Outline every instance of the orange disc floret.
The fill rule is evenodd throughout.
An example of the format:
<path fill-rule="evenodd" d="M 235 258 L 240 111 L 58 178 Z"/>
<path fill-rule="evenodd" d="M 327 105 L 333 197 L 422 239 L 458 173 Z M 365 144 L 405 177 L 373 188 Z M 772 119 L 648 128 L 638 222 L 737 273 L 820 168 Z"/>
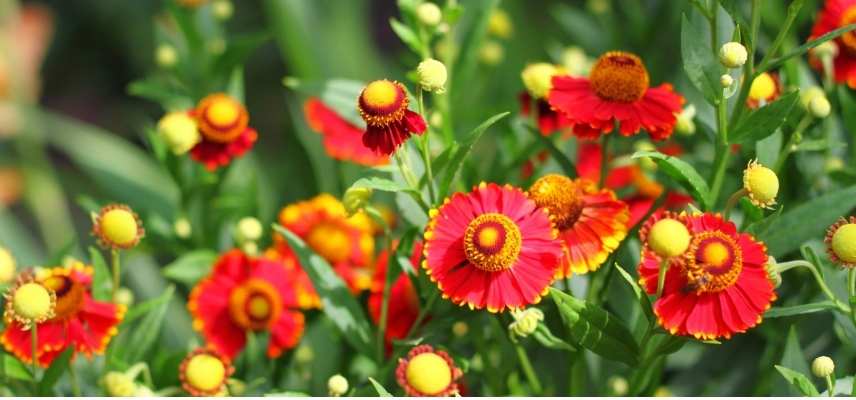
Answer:
<path fill-rule="evenodd" d="M 234 373 L 234 369 L 229 358 L 212 348 L 197 348 L 186 356 L 179 366 L 179 379 L 184 390 L 192 396 L 220 396 L 228 394 L 226 384 L 230 376 Z"/>
<path fill-rule="evenodd" d="M 556 174 L 549 174 L 540 178 L 530 187 L 528 195 L 539 206 L 548 210 L 559 231 L 559 237 L 563 242 L 566 249 L 561 268 L 557 271 L 558 277 L 566 277 L 573 273 L 583 274 L 597 269 L 618 246 L 627 234 L 627 223 L 630 217 L 627 204 L 617 199 L 615 193 L 608 189 L 598 189 L 596 184 L 586 179 L 572 179 Z"/>
<path fill-rule="evenodd" d="M 42 270 L 35 277 L 35 281 L 47 288 L 55 294 L 55 306 L 53 316 L 37 324 L 37 334 L 36 357 L 40 366 L 47 367 L 70 346 L 76 354 L 81 353 L 88 357 L 103 353 L 112 337 L 117 334 L 119 325 L 123 319 L 126 311 L 125 306 L 95 300 L 92 296 L 91 289 L 93 268 L 75 260 L 69 267 L 59 267 Z M 28 327 L 15 320 L 10 320 L 7 324 L 0 339 L 4 348 L 25 363 L 31 363 L 33 358 L 31 335 Z"/>
<path fill-rule="evenodd" d="M 509 308 L 519 308 L 538 302 L 553 280 L 560 263 L 563 250 L 562 243 L 546 209 L 540 208 L 519 188 L 482 183 L 469 193 L 456 193 L 437 209 L 431 211 L 425 234 L 423 267 L 439 288 L 443 296 L 456 304 L 496 312 Z"/>
<path fill-rule="evenodd" d="M 767 269 L 768 257 L 765 245 L 748 234 L 738 232 L 734 224 L 717 214 L 686 214 L 658 213 L 651 217 L 640 230 L 640 238 L 644 243 L 638 268 L 641 284 L 650 295 L 657 292 L 659 270 L 662 259 L 647 245 L 647 237 L 653 225 L 664 219 L 673 219 L 686 225 L 689 229 L 691 240 L 687 250 L 679 257 L 671 257 L 666 272 L 662 295 L 654 304 L 654 311 L 661 326 L 674 335 L 690 336 L 700 339 L 730 338 L 733 334 L 744 332 L 760 323 L 764 313 L 776 298 L 773 284 L 768 276 Z"/>
<path fill-rule="evenodd" d="M 811 34 L 807 40 L 813 40 L 830 32 L 856 22 L 856 0 L 827 0 L 823 9 L 817 15 Z M 831 54 L 835 82 L 846 84 L 852 89 L 856 89 L 856 33 L 852 31 L 843 34 L 830 42 L 841 50 Z M 810 53 L 810 63 L 816 70 L 823 72 L 823 64 L 820 58 Z"/>
<path fill-rule="evenodd" d="M 216 93 L 203 98 L 198 104 L 194 111 L 200 132 L 204 138 L 210 141 L 220 143 L 228 143 L 234 140 L 241 135 L 248 126 L 249 118 L 248 112 L 241 103 L 229 96 L 223 93 Z"/>
<path fill-rule="evenodd" d="M 128 206 L 123 204 L 109 204 L 101 209 L 93 218 L 93 224 L 92 233 L 98 240 L 98 242 L 102 247 L 112 249 L 127 249 L 135 247 L 146 234 L 139 216 Z"/>
<path fill-rule="evenodd" d="M 266 257 L 252 257 L 237 250 L 231 250 L 220 257 L 213 267 L 211 273 L 194 287 L 189 297 L 188 308 L 193 318 L 193 327 L 202 334 L 209 346 L 231 359 L 236 357 L 245 345 L 248 332 L 268 331 L 271 336 L 267 351 L 268 358 L 279 357 L 283 351 L 295 347 L 302 336 L 305 324 L 304 315 L 299 311 L 298 288 L 299 284 L 297 275 L 286 269 L 278 262 Z"/>
<path fill-rule="evenodd" d="M 588 78 L 580 78 L 563 75 L 553 77 L 552 88 L 546 98 L 551 107 L 565 116 L 573 128 L 573 133 L 580 138 L 596 139 L 602 134 L 610 133 L 614 129 L 616 122 L 620 125 L 618 132 L 622 135 L 629 136 L 637 134 L 641 129 L 645 129 L 654 140 L 664 140 L 671 136 L 677 121 L 676 115 L 680 113 L 684 99 L 678 94 L 674 92 L 670 84 L 663 84 L 657 87 L 650 87 L 649 76 L 641 58 L 628 52 L 610 51 L 601 56 L 593 67 Z"/>
<path fill-rule="evenodd" d="M 458 380 L 463 376 L 463 372 L 455 364 L 453 359 L 444 351 L 435 349 L 429 345 L 420 345 L 411 349 L 405 358 L 400 358 L 396 370 L 396 378 L 399 384 L 408 396 L 423 397 L 448 397 L 459 393 Z"/>
<path fill-rule="evenodd" d="M 397 82 L 384 79 L 371 82 L 363 89 L 358 99 L 358 109 L 361 116 L 366 123 L 367 127 L 362 139 L 364 145 L 378 154 L 389 156 L 405 141 L 410 137 L 412 133 L 421 134 L 428 128 L 424 120 L 419 114 L 408 110 L 409 100 L 404 86 Z"/>

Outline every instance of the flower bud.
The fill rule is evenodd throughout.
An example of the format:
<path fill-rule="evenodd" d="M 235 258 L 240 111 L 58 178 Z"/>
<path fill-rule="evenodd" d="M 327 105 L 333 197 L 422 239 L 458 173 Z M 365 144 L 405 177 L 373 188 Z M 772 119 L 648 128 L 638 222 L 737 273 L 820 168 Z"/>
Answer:
<path fill-rule="evenodd" d="M 743 188 L 748 195 L 751 202 L 756 206 L 762 208 L 771 208 L 776 202 L 776 198 L 779 188 L 779 181 L 775 172 L 755 161 L 750 161 L 743 175 Z"/>
<path fill-rule="evenodd" d="M 723 74 L 720 79 L 720 82 L 723 88 L 729 88 L 733 85 L 734 81 L 734 79 L 728 74 Z"/>
<path fill-rule="evenodd" d="M 636 160 L 641 168 L 648 171 L 653 171 L 657 169 L 657 163 L 649 157 L 641 157 Z M 650 142 L 646 140 L 641 140 L 634 143 L 634 150 L 638 152 L 639 151 L 657 151 L 656 147 Z"/>
<path fill-rule="evenodd" d="M 570 76 L 580 76 L 587 75 L 590 71 L 592 62 L 588 58 L 584 51 L 580 48 L 572 45 L 564 50 L 561 57 L 562 65 L 567 71 Z"/>
<path fill-rule="evenodd" d="M 690 105 L 685 108 L 677 115 L 675 129 L 677 133 L 682 134 L 688 136 L 694 134 L 696 130 L 694 120 L 696 112 L 694 105 Z"/>
<path fill-rule="evenodd" d="M 504 11 L 502 9 L 496 8 L 489 17 L 488 26 L 488 33 L 499 38 L 509 38 L 511 35 L 513 30 L 511 20 L 508 14 Z"/>
<path fill-rule="evenodd" d="M 237 243 L 242 244 L 259 241 L 263 234 L 263 227 L 259 220 L 253 217 L 244 217 L 237 224 L 235 234 L 235 239 Z"/>
<path fill-rule="evenodd" d="M 819 96 L 825 96 L 825 93 L 823 89 L 817 86 L 812 86 L 800 90 L 800 103 L 805 110 L 809 111 L 809 105 L 812 99 Z"/>
<path fill-rule="evenodd" d="M 504 56 L 504 49 L 501 44 L 493 40 L 489 40 L 485 41 L 479 51 L 479 60 L 483 63 L 490 66 L 497 65 L 503 60 Z"/>
<path fill-rule="evenodd" d="M 629 387 L 628 381 L 624 378 L 620 376 L 612 376 L 607 380 L 607 385 L 612 395 L 617 396 L 623 396 L 627 394 Z"/>
<path fill-rule="evenodd" d="M 178 57 L 176 49 L 172 46 L 168 44 L 160 44 L 156 49 L 155 58 L 157 65 L 163 68 L 169 68 L 173 67 L 177 63 Z"/>
<path fill-rule="evenodd" d="M 829 40 L 819 45 L 812 49 L 812 54 L 817 57 L 822 58 L 826 57 L 833 58 L 837 56 L 839 52 L 838 46 L 834 40 Z"/>
<path fill-rule="evenodd" d="M 742 44 L 735 42 L 728 42 L 721 46 L 719 53 L 719 58 L 722 65 L 728 68 L 739 68 L 743 66 L 747 60 L 748 56 L 746 48 Z"/>
<path fill-rule="evenodd" d="M 526 337 L 535 332 L 540 322 L 544 320 L 544 315 L 542 311 L 536 308 L 529 308 L 522 310 L 517 310 L 512 312 L 512 316 L 514 317 L 515 321 L 510 324 L 509 327 L 510 332 L 514 335 L 521 338 Z"/>
<path fill-rule="evenodd" d="M 259 250 L 258 245 L 256 242 L 246 242 L 241 245 L 241 251 L 246 254 L 250 256 L 256 256 L 259 254 Z"/>
<path fill-rule="evenodd" d="M 0 247 L 0 284 L 4 284 L 9 283 L 14 279 L 16 271 L 16 263 L 14 258 L 10 252 L 6 248 Z"/>
<path fill-rule="evenodd" d="M 305 345 L 301 345 L 295 350 L 295 354 L 294 356 L 296 361 L 301 364 L 308 364 L 314 360 L 314 353 L 311 347 Z"/>
<path fill-rule="evenodd" d="M 426 59 L 419 64 L 417 68 L 417 73 L 419 80 L 419 82 L 423 89 L 430 92 L 443 93 L 445 89 L 444 88 L 447 78 L 447 71 L 445 65 L 441 62 L 434 59 Z"/>
<path fill-rule="evenodd" d="M 440 8 L 435 4 L 431 2 L 425 2 L 416 7 L 416 15 L 420 23 L 424 24 L 423 25 L 431 27 L 436 26 L 442 21 L 442 12 Z"/>
<path fill-rule="evenodd" d="M 343 203 L 346 212 L 349 217 L 361 211 L 365 207 L 372 196 L 373 192 L 371 188 L 363 187 L 351 187 L 345 191 L 343 198 Z"/>
<path fill-rule="evenodd" d="M 230 19 L 233 15 L 234 11 L 234 7 L 231 1 L 227 0 L 215 0 L 212 5 L 212 11 L 215 17 L 220 20 L 223 21 Z"/>
<path fill-rule="evenodd" d="M 856 267 L 856 217 L 851 216 L 847 219 L 842 218 L 837 222 L 827 229 L 827 234 L 825 238 L 825 242 L 827 246 L 827 251 L 832 261 L 837 264 L 850 268 Z"/>
<path fill-rule="evenodd" d="M 654 223 L 651 227 L 647 237 L 647 245 L 658 255 L 665 258 L 669 258 L 678 256 L 684 253 L 689 246 L 691 237 L 685 224 L 677 220 L 670 218 L 665 218 Z"/>
<path fill-rule="evenodd" d="M 346 378 L 339 374 L 336 374 L 329 378 L 327 385 L 329 395 L 335 397 L 339 397 L 347 393 L 349 388 L 349 384 Z"/>
<path fill-rule="evenodd" d="M 137 391 L 137 385 L 131 377 L 124 373 L 115 371 L 109 372 L 103 377 L 101 382 L 107 395 L 113 397 L 131 397 L 135 395 Z"/>
<path fill-rule="evenodd" d="M 192 226 L 189 220 L 185 217 L 181 217 L 174 222 L 173 226 L 173 230 L 176 236 L 182 239 L 186 239 L 190 237 L 192 233 Z"/>
<path fill-rule="evenodd" d="M 525 87 L 533 98 L 540 99 L 547 96 L 552 87 L 552 77 L 557 74 L 558 70 L 554 65 L 542 62 L 528 65 L 521 73 L 521 77 Z"/>
<path fill-rule="evenodd" d="M 837 171 L 844 169 L 845 165 L 844 161 L 840 157 L 834 156 L 829 156 L 825 161 L 824 169 L 827 173 Z"/>
<path fill-rule="evenodd" d="M 782 282 L 781 272 L 777 269 L 777 262 L 774 257 L 768 255 L 768 259 L 765 267 L 769 280 L 773 283 L 774 288 L 778 288 Z"/>
<path fill-rule="evenodd" d="M 831 108 L 831 104 L 825 96 L 817 96 L 810 100 L 808 109 L 814 117 L 821 119 L 826 118 L 830 114 Z"/>
<path fill-rule="evenodd" d="M 157 129 L 160 136 L 175 155 L 182 155 L 189 151 L 201 141 L 201 136 L 198 130 L 195 120 L 184 112 L 172 112 L 167 114 L 158 122 Z"/>
<path fill-rule="evenodd" d="M 134 293 L 129 288 L 125 287 L 120 287 L 116 292 L 113 299 L 114 303 L 125 305 L 126 307 L 130 307 L 134 302 Z"/>
<path fill-rule="evenodd" d="M 825 378 L 833 374 L 834 370 L 834 364 L 833 360 L 829 357 L 825 356 L 821 356 L 814 359 L 811 365 L 812 374 L 819 378 Z"/>
<path fill-rule="evenodd" d="M 463 337 L 467 335 L 469 329 L 467 323 L 462 321 L 458 321 L 453 324 L 452 329 L 453 334 L 457 337 Z"/>

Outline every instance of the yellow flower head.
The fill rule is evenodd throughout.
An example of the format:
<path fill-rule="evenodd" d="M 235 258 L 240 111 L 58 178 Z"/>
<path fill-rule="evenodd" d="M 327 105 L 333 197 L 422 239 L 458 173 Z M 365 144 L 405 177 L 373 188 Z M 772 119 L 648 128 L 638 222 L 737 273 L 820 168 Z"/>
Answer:
<path fill-rule="evenodd" d="M 25 330 L 36 324 L 46 321 L 54 316 L 54 310 L 56 306 L 56 295 L 51 289 L 34 280 L 34 278 L 31 273 L 24 273 L 19 278 L 15 285 L 9 288 L 5 295 L 5 308 L 4 317 L 6 321 L 15 321 L 21 324 Z"/>
<path fill-rule="evenodd" d="M 775 79 L 771 74 L 764 72 L 755 78 L 750 86 L 749 97 L 752 100 L 759 102 L 763 101 L 768 102 L 776 96 L 778 91 L 778 84 Z"/>
<path fill-rule="evenodd" d="M 535 332 L 540 322 L 544 320 L 544 315 L 542 311 L 536 308 L 528 308 L 524 310 L 516 310 L 512 311 L 512 316 L 514 317 L 514 321 L 509 326 L 509 330 L 514 336 L 521 337 L 526 337 Z"/>
<path fill-rule="evenodd" d="M 825 378 L 833 374 L 834 370 L 834 362 L 830 357 L 826 356 L 821 356 L 814 359 L 811 365 L 812 374 L 819 378 Z"/>
<path fill-rule="evenodd" d="M 183 361 L 180 366 L 180 379 L 182 383 L 182 387 L 190 394 L 194 396 L 206 396 L 219 395 L 224 391 L 227 380 L 234 370 L 229 361 L 213 349 L 206 349 L 200 348 L 190 353 Z"/>
<path fill-rule="evenodd" d="M 546 97 L 552 88 L 552 77 L 561 71 L 554 65 L 547 63 L 541 62 L 528 65 L 521 73 L 521 77 L 525 87 L 532 97 L 538 99 Z"/>
<path fill-rule="evenodd" d="M 137 215 L 127 205 L 117 204 L 111 204 L 102 208 L 98 214 L 93 217 L 93 235 L 97 237 L 100 245 L 105 248 L 120 249 L 128 249 L 136 246 L 145 235 L 142 223 Z"/>
<path fill-rule="evenodd" d="M 349 384 L 346 378 L 340 374 L 336 374 L 329 378 L 327 383 L 328 387 L 328 392 L 330 396 L 335 397 L 339 397 L 347 393 L 349 388 Z"/>
<path fill-rule="evenodd" d="M 155 56 L 155 60 L 158 66 L 165 68 L 170 68 L 176 65 L 178 59 L 178 55 L 176 49 L 172 45 L 166 44 L 160 44 L 156 49 Z"/>
<path fill-rule="evenodd" d="M 647 238 L 647 245 L 658 255 L 665 258 L 677 257 L 685 252 L 689 246 L 691 240 L 691 236 L 685 224 L 675 219 L 669 218 L 665 218 L 654 223 L 649 232 Z"/>
<path fill-rule="evenodd" d="M 419 80 L 419 82 L 423 89 L 430 92 L 442 93 L 445 91 L 444 86 L 447 79 L 447 71 L 445 66 L 442 62 L 429 58 L 420 63 L 417 68 L 417 73 Z"/>
<path fill-rule="evenodd" d="M 238 221 L 235 233 L 235 239 L 237 243 L 242 244 L 259 241 L 263 234 L 263 228 L 261 222 L 257 219 L 253 217 L 245 217 Z"/>
<path fill-rule="evenodd" d="M 769 208 L 776 203 L 776 198 L 779 188 L 779 182 L 776 173 L 770 169 L 752 160 L 744 171 L 743 180 L 744 189 L 748 194 L 749 198 L 754 205 L 763 208 Z"/>
<path fill-rule="evenodd" d="M 181 155 L 188 152 L 201 141 L 201 136 L 198 130 L 196 121 L 185 112 L 172 112 L 167 114 L 158 122 L 157 131 L 160 136 L 174 154 Z"/>
<path fill-rule="evenodd" d="M 416 11 L 416 15 L 419 21 L 426 26 L 431 27 L 437 26 L 442 20 L 442 12 L 440 8 L 435 4 L 427 1 L 417 6 Z"/>
<path fill-rule="evenodd" d="M 14 278 L 16 270 L 16 263 L 14 258 L 10 252 L 6 248 L 0 247 L 0 284 L 10 283 Z"/>
<path fill-rule="evenodd" d="M 827 248 L 827 253 L 832 261 L 845 267 L 852 268 L 856 267 L 856 217 L 852 216 L 847 219 L 842 218 L 828 229 L 825 241 Z"/>

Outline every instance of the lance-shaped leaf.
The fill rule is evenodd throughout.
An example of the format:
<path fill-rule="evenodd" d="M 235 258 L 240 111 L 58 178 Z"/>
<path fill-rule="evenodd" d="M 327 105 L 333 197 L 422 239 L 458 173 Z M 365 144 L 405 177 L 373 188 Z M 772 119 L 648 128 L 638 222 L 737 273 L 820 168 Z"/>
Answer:
<path fill-rule="evenodd" d="M 742 120 L 737 125 L 733 132 L 729 137 L 729 142 L 734 143 L 752 143 L 765 138 L 771 135 L 783 124 L 794 108 L 799 99 L 799 92 L 794 92 L 783 96 L 777 100 L 765 106 L 758 109 Z"/>
<path fill-rule="evenodd" d="M 778 318 L 797 315 L 809 314 L 823 311 L 836 309 L 836 304 L 828 300 L 824 301 L 787 307 L 774 307 L 766 311 L 764 315 L 765 318 Z"/>
<path fill-rule="evenodd" d="M 650 157 L 657 163 L 658 167 L 692 194 L 695 199 L 702 205 L 705 210 L 709 209 L 713 199 L 710 199 L 709 187 L 706 182 L 695 169 L 692 165 L 676 157 L 671 156 L 655 151 L 641 151 L 633 154 L 632 158 Z"/>
<path fill-rule="evenodd" d="M 780 365 L 775 365 L 775 367 L 778 371 L 785 379 L 805 396 L 818 397 L 819 393 L 808 377 L 801 373 Z"/>
<path fill-rule="evenodd" d="M 489 118 L 470 132 L 461 142 L 454 154 L 450 158 L 445 175 L 440 186 L 440 192 L 441 198 L 447 196 L 452 181 L 459 171 L 474 145 L 486 130 L 495 123 L 509 114 L 509 112 L 504 112 L 495 115 Z"/>

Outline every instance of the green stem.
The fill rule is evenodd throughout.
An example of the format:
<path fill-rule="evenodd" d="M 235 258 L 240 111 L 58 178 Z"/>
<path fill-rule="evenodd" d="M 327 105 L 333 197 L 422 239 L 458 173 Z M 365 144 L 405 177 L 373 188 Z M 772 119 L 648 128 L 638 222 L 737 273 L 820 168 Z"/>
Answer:
<path fill-rule="evenodd" d="M 111 301 L 115 301 L 116 294 L 120 286 L 120 254 L 118 249 L 111 249 L 111 262 L 112 276 L 113 280 L 112 285 Z"/>
<path fill-rule="evenodd" d="M 38 367 L 37 344 L 37 340 L 38 336 L 37 331 L 37 325 L 34 321 L 31 325 L 31 354 L 32 362 L 31 366 L 32 370 L 32 376 L 34 388 L 34 395 L 38 394 L 39 385 L 37 377 Z"/>
<path fill-rule="evenodd" d="M 856 325 L 856 269 L 849 269 L 848 274 L 848 302 L 850 306 L 850 315 L 855 327 Z"/>
<path fill-rule="evenodd" d="M 617 134 L 617 129 L 611 134 L 606 134 L 602 136 L 601 153 L 600 173 L 598 185 L 599 188 L 603 188 L 608 174 L 609 166 L 609 147 L 611 136 Z"/>
<path fill-rule="evenodd" d="M 657 299 L 661 298 L 662 296 L 665 280 L 666 274 L 668 269 L 670 265 L 670 258 L 664 258 L 661 262 L 659 267 L 658 274 L 658 278 L 657 293 L 656 295 Z"/>
<path fill-rule="evenodd" d="M 418 190 L 418 183 L 404 158 L 407 158 L 407 150 L 406 145 L 401 147 L 394 155 L 397 165 L 404 179 L 411 190 L 407 192 L 422 209 L 427 214 L 430 207 L 424 200 Z"/>
<path fill-rule="evenodd" d="M 422 156 L 426 171 L 427 180 L 427 184 L 429 191 L 429 199 L 432 205 L 436 204 L 437 200 L 434 187 L 434 181 L 430 151 L 430 141 L 431 129 L 428 117 L 425 111 L 422 88 L 420 87 L 418 91 L 418 102 L 419 112 L 425 120 L 427 128 L 422 138 L 420 149 L 421 147 Z"/>
<path fill-rule="evenodd" d="M 725 219 L 728 220 L 731 211 L 737 203 L 741 198 L 748 194 L 748 192 L 745 188 L 741 188 L 741 189 L 737 191 L 733 194 L 729 198 L 724 209 L 723 214 Z"/>
<path fill-rule="evenodd" d="M 794 131 L 790 136 L 786 145 L 782 148 L 772 170 L 777 173 L 781 170 L 790 154 L 794 152 L 794 148 L 802 139 L 803 134 L 806 128 L 810 125 L 812 118 L 810 114 L 806 113 L 807 114 L 803 117 Z"/>
<path fill-rule="evenodd" d="M 376 341 L 377 354 L 376 355 L 378 364 L 382 363 L 384 354 L 385 342 L 385 335 L 388 323 L 388 315 L 391 286 L 391 277 L 387 275 L 384 279 L 381 310 L 379 322 L 379 328 L 377 332 Z M 382 215 L 377 210 L 372 207 L 366 207 L 365 210 L 383 229 L 386 246 L 388 252 L 386 273 L 390 274 L 394 254 L 390 229 Z"/>
<path fill-rule="evenodd" d="M 520 362 L 520 365 L 530 385 L 534 395 L 540 395 L 542 392 L 542 388 L 541 384 L 521 343 L 512 341 L 514 347 Z"/>
<path fill-rule="evenodd" d="M 831 374 L 825 377 L 825 379 L 827 386 L 828 397 L 834 397 L 834 386 L 832 380 Z"/>
<path fill-rule="evenodd" d="M 727 101 L 722 90 L 720 94 L 716 107 L 717 111 L 717 123 L 718 133 L 716 147 L 716 154 L 714 162 L 714 171 L 711 183 L 710 203 L 715 204 L 719 198 L 719 194 L 721 190 L 730 154 L 728 142 Z"/>
<path fill-rule="evenodd" d="M 789 6 L 786 18 L 782 26 L 772 44 L 768 49 L 765 55 L 762 59 L 759 66 L 762 71 L 782 45 L 787 37 L 787 35 L 805 1 L 803 0 L 794 0 Z"/>
<path fill-rule="evenodd" d="M 781 263 L 777 263 L 775 267 L 780 274 L 790 269 L 798 267 L 803 267 L 809 269 L 819 287 L 829 300 L 833 302 L 838 310 L 843 313 L 853 315 L 852 307 L 845 304 L 837 298 L 826 284 L 815 265 L 805 260 L 795 260 L 789 262 Z M 851 275 L 855 270 L 851 270 Z"/>
<path fill-rule="evenodd" d="M 440 294 L 439 290 L 434 290 L 424 306 L 420 311 L 417 318 L 411 326 L 406 337 L 407 339 L 411 339 L 414 334 L 423 321 L 427 316 Z"/>
<path fill-rule="evenodd" d="M 81 397 L 81 392 L 79 384 L 77 375 L 75 369 L 73 365 L 73 358 L 69 358 L 68 365 L 69 378 L 71 385 L 72 393 L 74 397 Z"/>
<path fill-rule="evenodd" d="M 744 64 L 744 78 L 741 85 L 741 89 L 730 120 L 730 126 L 734 127 L 746 109 L 747 109 L 746 102 L 751 85 L 755 78 L 757 73 L 754 60 L 757 39 L 760 22 L 760 0 L 752 0 L 751 7 L 750 39 L 747 43 L 747 48 L 748 58 L 746 64 Z"/>

